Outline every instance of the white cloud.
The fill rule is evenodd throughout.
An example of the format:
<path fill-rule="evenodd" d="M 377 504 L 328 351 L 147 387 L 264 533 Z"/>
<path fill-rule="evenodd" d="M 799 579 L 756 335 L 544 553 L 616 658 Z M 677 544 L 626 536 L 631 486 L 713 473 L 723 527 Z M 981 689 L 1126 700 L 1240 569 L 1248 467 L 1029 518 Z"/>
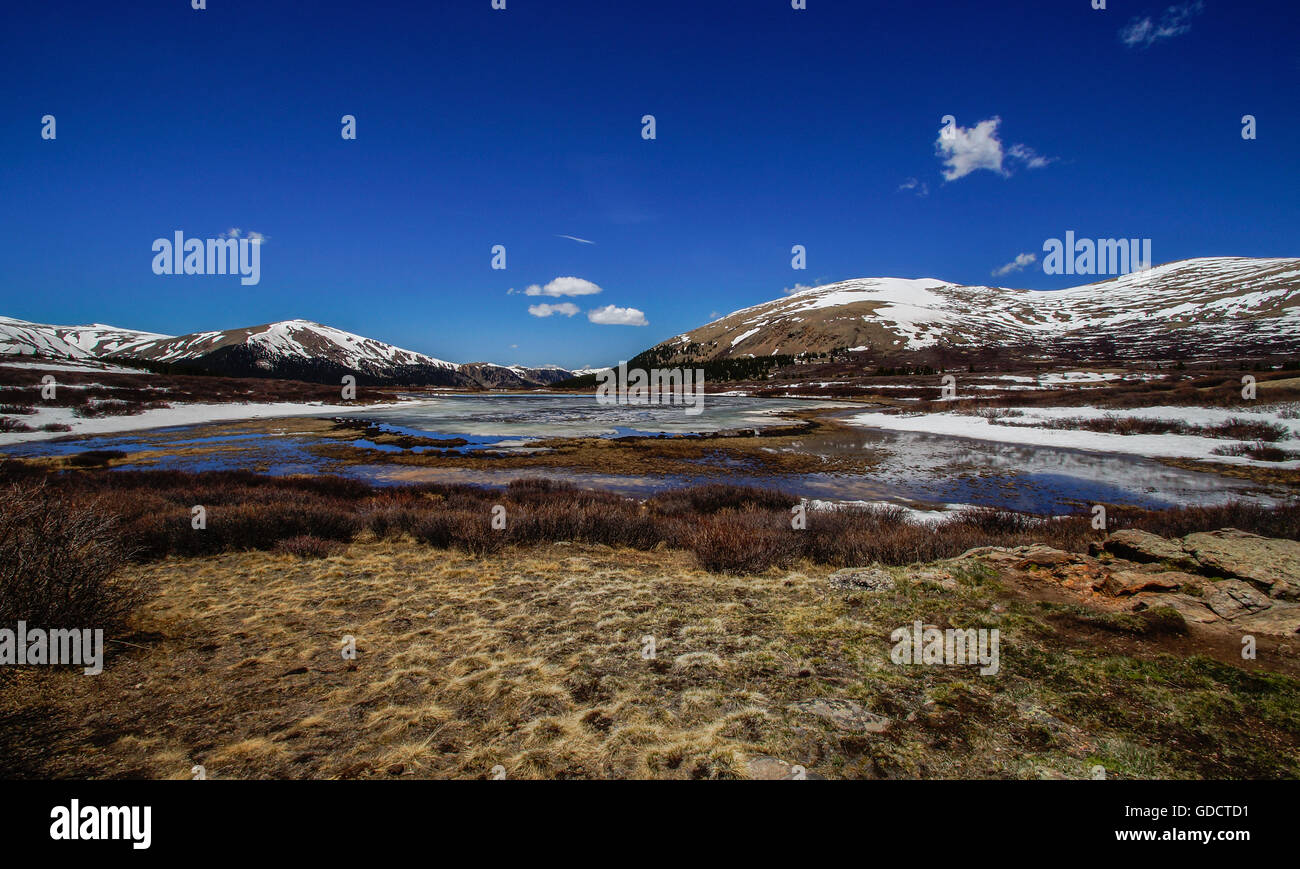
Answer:
<path fill-rule="evenodd" d="M 998 277 L 1004 276 L 1013 272 L 1018 272 L 1023 270 L 1037 261 L 1037 255 L 1032 253 L 1020 253 L 1013 261 L 993 270 L 992 275 Z"/>
<path fill-rule="evenodd" d="M 554 314 L 560 314 L 569 317 L 576 315 L 580 310 L 577 305 L 570 302 L 562 302 L 564 303 L 550 304 L 546 303 L 533 305 L 529 305 L 528 312 L 535 317 L 548 317 Z"/>
<path fill-rule="evenodd" d="M 219 233 L 218 238 L 225 239 L 239 239 L 243 237 L 255 244 L 260 244 L 265 242 L 269 238 L 260 232 L 254 231 L 243 232 L 239 227 L 232 227 L 225 232 Z"/>
<path fill-rule="evenodd" d="M 1055 158 L 1044 157 L 1025 144 L 1015 144 L 1005 150 L 999 136 L 1000 116 L 978 122 L 974 127 L 966 128 L 954 125 L 942 129 L 936 143 L 936 152 L 944 164 L 943 177 L 948 181 L 957 180 L 983 168 L 1007 177 L 1012 173 L 1004 166 L 1009 159 L 1031 169 L 1041 168 L 1053 162 Z"/>
<path fill-rule="evenodd" d="M 1126 46 L 1136 48 L 1145 48 L 1159 41 L 1181 35 L 1191 30 L 1190 19 L 1204 10 L 1203 0 L 1193 2 L 1169 7 L 1158 21 L 1149 16 L 1132 19 L 1120 32 L 1120 39 Z"/>
<path fill-rule="evenodd" d="M 594 241 L 589 240 L 565 234 L 559 234 L 557 237 L 571 240 L 582 244 L 591 245 L 595 245 Z"/>
<path fill-rule="evenodd" d="M 919 197 L 924 197 L 928 195 L 929 191 L 928 184 L 915 178 L 909 178 L 898 187 L 898 192 L 909 191 L 915 191 L 915 195 Z"/>
<path fill-rule="evenodd" d="M 936 151 L 945 163 L 944 178 L 950 181 L 959 179 L 977 170 L 984 169 L 1003 174 L 1003 148 L 998 136 L 999 117 L 979 122 L 974 128 L 964 128 L 954 125 L 942 130 L 936 142 Z"/>
<path fill-rule="evenodd" d="M 558 277 L 543 286 L 534 284 L 526 288 L 525 294 L 529 296 L 549 296 L 553 297 L 593 295 L 602 292 L 601 288 L 592 282 L 574 277 Z"/>
<path fill-rule="evenodd" d="M 617 307 L 611 304 L 604 307 L 590 310 L 587 315 L 590 322 L 602 325 L 616 325 L 647 326 L 648 322 L 643 312 L 634 308 L 625 308 Z"/>
<path fill-rule="evenodd" d="M 816 285 L 805 285 L 801 283 L 797 283 L 792 287 L 786 288 L 782 291 L 784 295 L 791 295 L 806 290 L 811 289 Z"/>
<path fill-rule="evenodd" d="M 1020 161 L 1029 169 L 1043 168 L 1056 160 L 1038 154 L 1034 149 L 1022 144 L 1015 144 L 1007 151 L 1007 155 Z"/>

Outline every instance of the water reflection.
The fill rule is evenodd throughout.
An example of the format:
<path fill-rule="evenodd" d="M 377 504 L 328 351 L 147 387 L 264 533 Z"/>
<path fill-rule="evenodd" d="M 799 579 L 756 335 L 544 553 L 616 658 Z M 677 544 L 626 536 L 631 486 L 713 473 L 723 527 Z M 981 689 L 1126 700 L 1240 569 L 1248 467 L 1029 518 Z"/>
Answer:
<path fill-rule="evenodd" d="M 675 486 L 722 481 L 779 488 L 803 497 L 855 501 L 887 501 L 912 505 L 980 504 L 1044 513 L 1074 512 L 1096 503 L 1157 507 L 1249 500 L 1270 504 L 1293 499 L 1292 491 L 1169 466 L 1143 457 L 977 440 L 933 434 L 857 429 L 825 430 L 770 449 L 826 457 L 855 457 L 869 470 L 774 476 L 757 474 L 749 458 L 720 449 L 697 461 L 700 473 L 670 476 L 601 474 L 560 468 L 528 471 L 383 464 L 355 465 L 323 458 L 313 450 L 323 439 L 308 433 L 249 431 L 203 436 L 200 427 L 179 427 L 134 433 L 37 442 L 7 447 L 4 452 L 18 456 L 68 455 L 90 450 L 121 450 L 129 455 L 125 468 L 200 470 L 252 469 L 271 474 L 336 473 L 384 484 L 432 481 L 501 485 L 524 476 L 543 476 L 632 495 L 646 495 Z M 438 439 L 463 438 L 471 443 L 459 450 L 534 451 L 537 440 L 554 437 L 616 437 L 628 435 L 683 434 L 781 424 L 777 411 L 818 406 L 809 402 L 709 396 L 702 416 L 685 416 L 679 408 L 601 406 L 590 396 L 449 396 L 405 407 L 357 412 L 354 416 L 379 423 L 385 430 Z M 392 454 L 402 447 L 362 438 L 330 441 Z M 411 452 L 440 449 L 416 446 Z"/>

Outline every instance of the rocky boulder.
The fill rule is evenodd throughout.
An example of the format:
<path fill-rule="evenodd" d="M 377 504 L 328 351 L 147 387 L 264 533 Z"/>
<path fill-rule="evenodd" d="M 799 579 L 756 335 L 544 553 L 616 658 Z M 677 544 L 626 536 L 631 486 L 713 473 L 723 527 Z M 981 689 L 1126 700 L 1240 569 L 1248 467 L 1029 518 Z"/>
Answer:
<path fill-rule="evenodd" d="M 879 733 L 885 731 L 891 723 L 890 719 L 865 710 L 856 702 L 840 699 L 809 699 L 790 704 L 789 708 L 793 711 L 817 717 L 827 722 L 839 730 L 848 732 L 869 733 Z"/>
<path fill-rule="evenodd" d="M 1249 582 L 1272 597 L 1284 600 L 1300 600 L 1300 542 L 1286 539 L 1267 538 L 1234 529 L 1225 529 L 1217 531 L 1188 534 L 1182 541 L 1183 549 L 1195 558 L 1205 571 Z"/>
<path fill-rule="evenodd" d="M 1101 590 L 1112 596 L 1130 595 L 1145 591 L 1176 591 L 1187 581 L 1197 583 L 1196 578 L 1182 572 L 1162 571 L 1117 570 L 1107 575 L 1101 583 Z"/>
<path fill-rule="evenodd" d="M 1186 569 L 1197 569 L 1199 565 L 1184 549 L 1180 541 L 1167 539 L 1151 533 L 1134 529 L 1126 529 L 1111 533 L 1101 545 L 1093 544 L 1094 552 L 1104 551 L 1120 558 L 1141 563 L 1165 563 Z"/>
<path fill-rule="evenodd" d="M 829 583 L 832 588 L 843 590 L 885 591 L 894 588 L 894 580 L 890 573 L 882 568 L 874 567 L 848 568 L 835 571 L 829 578 Z"/>
<path fill-rule="evenodd" d="M 1213 584 L 1213 588 L 1204 597 L 1205 604 L 1222 618 L 1230 620 L 1267 609 L 1272 605 L 1272 601 L 1250 585 L 1239 580 L 1224 580 Z"/>

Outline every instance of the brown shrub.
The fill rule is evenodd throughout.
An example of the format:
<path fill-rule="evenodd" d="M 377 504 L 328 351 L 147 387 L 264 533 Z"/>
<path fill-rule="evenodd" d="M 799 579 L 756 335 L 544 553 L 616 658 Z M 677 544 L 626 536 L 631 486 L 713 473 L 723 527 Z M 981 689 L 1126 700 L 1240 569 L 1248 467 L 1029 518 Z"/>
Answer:
<path fill-rule="evenodd" d="M 85 467 L 106 465 L 109 461 L 125 458 L 128 454 L 119 450 L 90 450 L 71 456 L 68 460 L 71 465 L 78 467 Z"/>
<path fill-rule="evenodd" d="M 344 548 L 343 544 L 333 540 L 326 540 L 310 535 L 300 535 L 295 537 L 281 540 L 275 544 L 274 551 L 281 553 L 289 554 L 306 559 L 315 559 L 322 558 L 335 554 Z"/>
<path fill-rule="evenodd" d="M 35 627 L 100 628 L 110 631 L 121 627 L 142 598 L 141 589 L 115 575 L 131 554 L 122 540 L 118 518 L 96 500 L 72 500 L 44 485 L 9 485 L 0 490 L 0 624 L 11 625 L 22 619 Z"/>
<path fill-rule="evenodd" d="M 729 511 L 710 517 L 701 517 L 689 535 L 689 547 L 703 568 L 713 571 L 736 573 L 760 573 L 772 567 L 786 567 L 802 554 L 804 532 L 792 529 L 787 514 L 774 514 L 750 510 L 741 512 Z"/>

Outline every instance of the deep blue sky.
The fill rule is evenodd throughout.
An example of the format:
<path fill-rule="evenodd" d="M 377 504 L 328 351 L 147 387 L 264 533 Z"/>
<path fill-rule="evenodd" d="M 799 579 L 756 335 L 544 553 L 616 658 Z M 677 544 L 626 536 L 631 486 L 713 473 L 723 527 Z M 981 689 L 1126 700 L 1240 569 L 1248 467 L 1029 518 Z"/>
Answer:
<path fill-rule="evenodd" d="M 724 312 L 779 296 L 794 285 L 865 276 L 919 277 L 1051 289 L 1081 280 L 1045 276 L 1038 265 L 995 279 L 992 270 L 1072 229 L 1084 237 L 1151 237 L 1156 263 L 1200 255 L 1300 255 L 1300 9 L 1293 0 L 1210 0 L 1173 23 L 1177 34 L 1129 47 L 1120 32 L 1148 16 L 1157 32 L 1171 1 L 1112 0 L 1099 12 L 1086 0 L 808 1 L 808 11 L 791 11 L 789 0 L 508 0 L 507 11 L 492 11 L 489 0 L 365 3 L 212 0 L 199 12 L 185 0 L 9 3 L 0 37 L 0 245 L 0 314 L 49 323 L 103 322 L 175 334 L 305 317 L 455 361 L 611 363 Z M 233 227 L 265 233 L 261 284 L 243 288 L 236 277 L 154 276 L 151 242 L 176 230 L 205 239 Z M 935 147 L 942 116 L 951 114 L 964 129 L 998 116 L 1003 150 L 1021 143 L 1052 162 L 1038 169 L 1007 157 L 1008 176 L 982 169 L 948 182 Z M 604 288 L 596 297 L 540 299 L 507 292 L 573 275 Z M 589 323 L 587 310 L 609 304 L 644 311 L 648 327 Z M 530 317 L 530 303 L 569 301 L 582 309 L 576 316 Z M 507 245 L 508 271 L 490 270 L 492 245 Z M 357 141 L 340 139 L 340 116 L 358 117 Z M 808 270 L 790 269 L 791 245 L 807 246 Z M 41 140 L 40 116 L 57 116 L 57 140 Z M 1258 140 L 1243 141 L 1240 117 L 1258 117 Z M 642 141 L 640 118 L 656 115 L 658 140 Z"/>

